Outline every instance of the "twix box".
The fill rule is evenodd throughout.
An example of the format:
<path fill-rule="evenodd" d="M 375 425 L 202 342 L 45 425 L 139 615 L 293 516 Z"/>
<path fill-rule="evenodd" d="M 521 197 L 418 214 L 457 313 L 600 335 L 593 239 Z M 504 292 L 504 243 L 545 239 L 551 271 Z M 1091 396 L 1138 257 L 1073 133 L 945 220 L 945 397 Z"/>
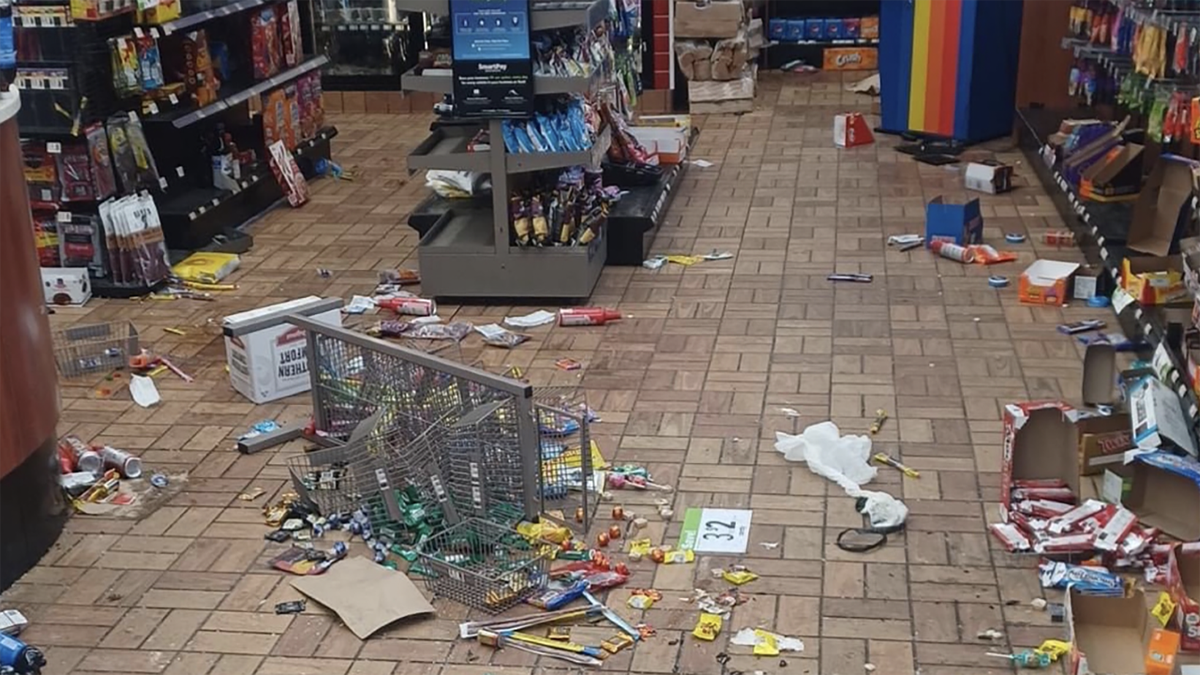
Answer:
<path fill-rule="evenodd" d="M 1173 546 L 1167 564 L 1167 585 L 1173 601 L 1176 603 L 1176 618 L 1181 635 L 1181 647 L 1183 651 L 1195 652 L 1200 651 L 1200 542 L 1192 542 Z"/>

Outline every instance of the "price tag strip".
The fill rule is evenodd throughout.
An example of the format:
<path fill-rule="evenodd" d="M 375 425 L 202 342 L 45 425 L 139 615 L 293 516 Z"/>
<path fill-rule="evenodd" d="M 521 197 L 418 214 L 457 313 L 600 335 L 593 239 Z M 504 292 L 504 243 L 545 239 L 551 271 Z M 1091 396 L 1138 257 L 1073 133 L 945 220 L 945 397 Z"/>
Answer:
<path fill-rule="evenodd" d="M 692 507 L 686 511 L 679 541 L 679 550 L 691 550 L 697 553 L 715 553 L 724 554 L 745 553 L 747 549 L 752 516 L 752 510 L 701 508 Z"/>

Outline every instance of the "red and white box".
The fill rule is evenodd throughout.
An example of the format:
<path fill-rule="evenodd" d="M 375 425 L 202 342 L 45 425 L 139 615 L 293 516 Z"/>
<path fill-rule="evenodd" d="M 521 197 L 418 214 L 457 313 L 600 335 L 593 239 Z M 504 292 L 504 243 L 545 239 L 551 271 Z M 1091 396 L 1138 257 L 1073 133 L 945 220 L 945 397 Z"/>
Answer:
<path fill-rule="evenodd" d="M 1167 575 L 1166 584 L 1173 600 L 1176 604 L 1176 618 L 1181 635 L 1181 647 L 1183 651 L 1196 652 L 1200 651 L 1200 541 L 1176 545 L 1172 548 L 1167 561 Z"/>
<path fill-rule="evenodd" d="M 845 113 L 836 115 L 834 119 L 834 141 L 836 146 L 847 148 L 875 143 L 872 131 L 861 113 Z"/>

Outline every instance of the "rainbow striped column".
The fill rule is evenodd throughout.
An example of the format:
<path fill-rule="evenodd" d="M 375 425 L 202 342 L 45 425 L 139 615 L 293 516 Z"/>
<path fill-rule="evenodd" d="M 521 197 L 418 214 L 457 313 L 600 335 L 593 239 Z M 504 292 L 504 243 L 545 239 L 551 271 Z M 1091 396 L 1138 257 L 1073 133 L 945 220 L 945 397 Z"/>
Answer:
<path fill-rule="evenodd" d="M 1012 123 L 1022 4 L 1021 0 L 882 0 L 880 59 L 883 129 L 890 132 L 913 131 L 972 142 L 1009 134 Z"/>

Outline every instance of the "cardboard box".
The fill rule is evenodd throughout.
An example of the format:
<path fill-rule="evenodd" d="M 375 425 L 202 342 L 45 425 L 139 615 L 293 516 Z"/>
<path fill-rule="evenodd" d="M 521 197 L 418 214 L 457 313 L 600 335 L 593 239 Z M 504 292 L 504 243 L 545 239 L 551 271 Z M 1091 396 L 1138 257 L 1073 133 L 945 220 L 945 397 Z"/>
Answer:
<path fill-rule="evenodd" d="M 992 194 L 1000 194 L 1012 190 L 1013 167 L 999 163 L 980 163 L 972 162 L 967 165 L 964 175 L 964 187 L 971 190 Z"/>
<path fill-rule="evenodd" d="M 1171 675 L 1175 674 L 1176 659 L 1180 646 L 1180 633 L 1156 627 L 1152 631 L 1145 653 L 1144 664 L 1144 675 Z"/>
<path fill-rule="evenodd" d="M 870 127 L 861 113 L 835 114 L 833 132 L 835 146 L 846 148 L 870 144 L 875 141 Z"/>
<path fill-rule="evenodd" d="M 1018 479 L 1061 479 L 1068 483 L 1075 493 L 1079 495 L 1079 478 L 1076 433 L 1073 421 L 1075 410 L 1067 404 L 1057 401 L 1036 401 L 1009 404 L 1005 406 L 1003 418 L 1003 437 L 1001 475 L 1001 504 L 1006 507 L 1010 503 L 1012 482 Z"/>
<path fill-rule="evenodd" d="M 682 163 L 687 158 L 687 139 L 690 129 L 684 128 L 649 126 L 630 126 L 629 131 L 646 150 L 656 155 L 660 165 L 674 165 Z"/>
<path fill-rule="evenodd" d="M 926 204 L 925 245 L 929 249 L 934 241 L 948 241 L 959 245 L 982 244 L 983 221 L 978 198 L 963 204 L 948 204 L 941 195 Z"/>
<path fill-rule="evenodd" d="M 1102 202 L 1130 201 L 1138 198 L 1138 194 L 1141 189 L 1143 146 L 1133 143 L 1128 143 L 1110 149 L 1102 159 L 1094 163 L 1083 172 L 1080 187 L 1080 196 L 1085 199 Z"/>
<path fill-rule="evenodd" d="M 1173 246 L 1187 230 L 1190 213 L 1190 199 L 1200 180 L 1200 164 L 1174 155 L 1162 155 L 1155 166 L 1135 204 L 1127 242 L 1127 248 L 1154 256 L 1166 256 L 1173 250 Z"/>
<path fill-rule="evenodd" d="M 1139 448 L 1153 450 L 1163 447 L 1176 446 L 1194 456 L 1197 451 L 1178 395 L 1167 385 L 1154 377 L 1143 377 L 1129 389 L 1128 396 L 1135 445 Z"/>
<path fill-rule="evenodd" d="M 1038 260 L 1029 266 L 1021 275 L 1018 281 L 1018 298 L 1021 303 L 1030 304 L 1060 306 L 1066 303 L 1070 295 L 1071 279 L 1080 264 L 1047 260 Z"/>
<path fill-rule="evenodd" d="M 743 6 L 740 0 L 713 0 L 707 4 L 702 5 L 696 2 L 680 0 L 675 5 L 674 34 L 676 38 L 726 38 L 736 36 L 743 24 L 745 16 Z"/>
<path fill-rule="evenodd" d="M 1112 504 L 1124 505 L 1132 491 L 1132 471 L 1123 464 L 1105 469 L 1101 480 L 1100 499 L 1105 502 Z"/>
<path fill-rule="evenodd" d="M 829 47 L 824 50 L 822 69 L 828 71 L 847 71 L 876 70 L 878 66 L 878 49 L 874 47 Z"/>
<path fill-rule="evenodd" d="M 860 35 L 862 39 L 879 39 L 879 16 L 868 16 L 862 18 L 860 22 Z"/>
<path fill-rule="evenodd" d="M 1188 544 L 1179 544 L 1173 547 L 1168 558 L 1166 583 L 1172 598 L 1176 604 L 1175 627 L 1181 632 L 1181 647 L 1183 651 L 1196 652 L 1200 651 L 1200 543 L 1193 542 Z"/>
<path fill-rule="evenodd" d="M 1189 294 L 1183 280 L 1183 263 L 1179 258 L 1171 256 L 1139 256 L 1123 258 L 1122 262 L 1120 282 L 1123 289 L 1142 305 L 1161 305 L 1185 299 Z"/>
<path fill-rule="evenodd" d="M 1083 369 L 1082 396 L 1083 403 L 1088 406 L 1112 406 L 1115 402 L 1115 390 L 1117 369 L 1115 356 L 1116 350 L 1112 344 L 1097 343 L 1086 346 Z"/>
<path fill-rule="evenodd" d="M 1120 123 L 1115 125 L 1108 123 L 1093 124 L 1085 122 L 1071 128 L 1070 135 L 1063 144 L 1064 154 L 1062 161 L 1062 172 L 1068 182 L 1076 186 L 1081 183 L 1083 173 L 1093 164 L 1103 159 L 1112 148 L 1120 144 L 1125 129 L 1129 121 L 1128 117 Z"/>
<path fill-rule="evenodd" d="M 223 321 L 227 359 L 232 387 L 255 403 L 263 403 L 310 390 L 311 384 L 307 360 L 307 336 L 305 331 L 283 321 L 288 315 L 301 315 L 332 326 L 341 326 L 342 301 L 338 298 L 322 299 L 315 295 L 228 316 Z"/>
<path fill-rule="evenodd" d="M 1145 675 L 1144 662 L 1145 648 L 1153 631 L 1143 592 L 1139 589 L 1127 597 L 1107 597 L 1086 595 L 1071 587 L 1066 594 L 1065 611 L 1071 649 L 1068 656 L 1067 675 Z"/>
<path fill-rule="evenodd" d="M 1125 506 L 1135 513 L 1143 524 L 1160 528 L 1164 533 L 1184 541 L 1200 541 L 1200 509 L 1196 508 L 1200 501 L 1200 463 L 1189 457 L 1183 457 L 1162 451 L 1148 453 L 1138 454 L 1133 460 L 1133 485 Z"/>
<path fill-rule="evenodd" d="M 89 273 L 87 268 L 71 268 L 45 267 L 40 269 L 43 286 L 44 299 L 47 305 L 84 305 L 92 296 Z"/>
<path fill-rule="evenodd" d="M 1088 476 L 1103 473 L 1106 468 L 1121 465 L 1126 451 L 1134 447 L 1130 417 L 1127 412 L 1119 412 L 1109 416 L 1079 419 L 1075 424 L 1079 462 L 1078 467 L 1080 476 Z"/>

